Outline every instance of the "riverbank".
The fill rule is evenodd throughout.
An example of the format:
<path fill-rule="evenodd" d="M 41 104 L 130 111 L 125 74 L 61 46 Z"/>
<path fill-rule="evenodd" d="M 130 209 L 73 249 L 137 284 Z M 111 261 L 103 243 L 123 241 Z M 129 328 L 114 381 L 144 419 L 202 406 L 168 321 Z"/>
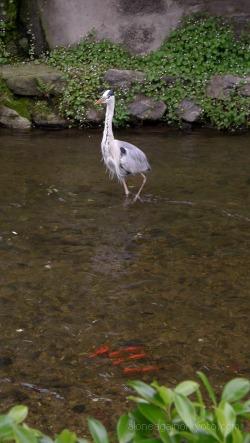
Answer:
<path fill-rule="evenodd" d="M 117 101 L 115 123 L 116 127 L 125 127 L 129 125 L 140 125 L 154 122 L 176 127 L 190 127 L 196 125 L 232 131 L 249 129 L 250 64 L 249 43 L 246 37 L 236 38 L 231 27 L 221 19 L 209 17 L 188 17 L 158 50 L 144 56 L 132 55 L 119 45 L 106 41 L 96 41 L 95 36 L 91 35 L 76 46 L 68 48 L 59 48 L 36 60 L 12 64 L 0 64 L 0 124 L 9 127 L 68 127 L 81 126 L 85 127 L 102 125 L 104 114 L 103 109 L 93 104 L 103 89 L 110 88 L 115 90 Z"/>

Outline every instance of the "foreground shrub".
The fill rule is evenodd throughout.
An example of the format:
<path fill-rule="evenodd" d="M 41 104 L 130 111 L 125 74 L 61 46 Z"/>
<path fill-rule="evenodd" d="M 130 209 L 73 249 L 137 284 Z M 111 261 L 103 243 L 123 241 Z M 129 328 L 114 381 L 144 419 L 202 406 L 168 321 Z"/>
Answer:
<path fill-rule="evenodd" d="M 246 431 L 250 421 L 250 400 L 244 400 L 250 389 L 250 381 L 243 378 L 235 378 L 225 385 L 219 400 L 216 395 L 204 373 L 197 373 L 207 393 L 208 406 L 201 393 L 199 382 L 189 380 L 182 382 L 172 389 L 154 382 L 150 385 L 140 381 L 131 381 L 129 384 L 137 394 L 129 398 L 137 404 L 136 409 L 121 416 L 117 424 L 117 438 L 120 443 L 183 443 L 187 442 L 196 443 L 250 443 L 250 432 Z M 6 415 L 0 415 L 0 442 L 33 443 L 53 443 L 52 439 L 46 436 L 39 431 L 31 428 L 23 422 L 27 418 L 28 408 L 22 405 L 13 407 Z M 101 423 L 93 418 L 88 418 L 88 425 L 94 443 L 109 443 L 107 431 Z M 55 443 L 88 443 L 86 439 L 78 438 L 75 433 L 65 430 L 55 437 Z"/>

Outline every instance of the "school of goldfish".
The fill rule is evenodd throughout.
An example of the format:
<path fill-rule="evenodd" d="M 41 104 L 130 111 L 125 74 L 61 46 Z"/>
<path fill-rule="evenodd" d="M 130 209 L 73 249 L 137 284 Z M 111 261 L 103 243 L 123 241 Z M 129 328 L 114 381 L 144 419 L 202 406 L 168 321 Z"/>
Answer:
<path fill-rule="evenodd" d="M 158 371 L 159 367 L 155 365 L 138 365 L 141 361 L 145 360 L 149 357 L 144 350 L 143 346 L 133 346 L 123 347 L 116 351 L 111 351 L 108 345 L 103 345 L 95 350 L 94 352 L 89 355 L 89 358 L 104 357 L 109 358 L 113 366 L 119 366 L 122 370 L 123 374 L 128 375 L 148 373 Z"/>

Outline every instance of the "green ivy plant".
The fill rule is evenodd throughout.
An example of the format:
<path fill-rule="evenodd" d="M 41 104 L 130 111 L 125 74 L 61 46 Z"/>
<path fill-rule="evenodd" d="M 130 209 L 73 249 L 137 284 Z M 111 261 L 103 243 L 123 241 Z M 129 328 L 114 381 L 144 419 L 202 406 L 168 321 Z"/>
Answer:
<path fill-rule="evenodd" d="M 220 398 L 217 397 L 206 376 L 202 372 L 197 372 L 206 393 L 207 402 L 205 401 L 199 382 L 188 380 L 180 383 L 174 388 L 160 385 L 156 382 L 149 384 L 139 381 L 132 381 L 128 384 L 135 392 L 135 396 L 130 396 L 131 400 L 136 403 L 136 408 L 120 417 L 117 423 L 116 431 L 117 441 L 123 443 L 249 443 L 250 439 L 249 425 L 250 419 L 250 400 L 245 399 L 250 390 L 250 380 L 243 378 L 236 378 L 228 382 L 224 387 Z M 86 443 L 90 441 L 79 437 L 75 433 L 65 429 L 53 440 L 39 431 L 30 427 L 24 422 L 27 417 L 28 411 L 26 406 L 19 405 L 14 407 L 6 414 L 0 416 L 0 442 L 33 443 Z M 89 431 L 94 443 L 109 443 L 108 434 L 104 426 L 97 420 L 89 417 L 88 422 Z"/>
<path fill-rule="evenodd" d="M 67 85 L 61 98 L 60 105 L 61 112 L 76 123 L 82 125 L 86 125 L 86 112 L 88 108 L 92 107 L 101 90 L 109 86 L 103 80 L 104 73 L 110 68 L 139 70 L 145 72 L 147 80 L 143 83 L 135 83 L 128 90 L 118 89 L 116 93 L 118 97 L 115 119 L 116 126 L 126 126 L 129 122 L 129 116 L 127 110 L 128 103 L 132 101 L 138 93 L 166 102 L 167 112 L 163 119 L 170 124 L 180 123 L 178 108 L 180 101 L 186 98 L 192 99 L 203 108 L 203 123 L 208 123 L 220 129 L 235 129 L 247 127 L 249 116 L 249 99 L 234 93 L 227 99 L 214 101 L 206 97 L 206 85 L 212 75 L 229 73 L 243 77 L 249 73 L 250 65 L 249 39 L 245 38 L 236 40 L 231 26 L 220 18 L 195 16 L 185 19 L 181 26 L 173 32 L 158 50 L 144 56 L 131 55 L 122 46 L 106 41 L 97 41 L 93 33 L 76 46 L 65 48 L 59 48 L 51 52 L 46 58 L 46 62 L 64 71 L 67 79 Z M 169 76 L 173 78 L 173 82 L 166 84 L 166 80 Z"/>
<path fill-rule="evenodd" d="M 6 49 L 5 43 L 4 42 L 1 38 L 0 36 L 0 65 L 2 64 L 6 64 L 8 62 L 9 58 L 9 54 Z"/>
<path fill-rule="evenodd" d="M 0 5 L 0 65 L 8 63 L 13 60 L 6 48 L 6 43 L 14 40 L 17 33 L 17 18 L 18 0 L 1 0 Z"/>

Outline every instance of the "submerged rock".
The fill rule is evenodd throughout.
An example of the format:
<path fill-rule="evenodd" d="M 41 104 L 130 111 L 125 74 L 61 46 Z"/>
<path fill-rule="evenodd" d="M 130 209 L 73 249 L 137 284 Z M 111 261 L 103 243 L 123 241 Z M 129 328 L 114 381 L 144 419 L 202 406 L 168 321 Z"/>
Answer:
<path fill-rule="evenodd" d="M 105 73 L 104 78 L 104 80 L 108 83 L 110 87 L 115 87 L 126 88 L 130 87 L 133 83 L 141 83 L 145 81 L 146 80 L 146 76 L 144 72 L 133 70 L 124 70 L 114 69 L 110 69 Z"/>
<path fill-rule="evenodd" d="M 58 95 L 62 92 L 65 85 L 64 75 L 58 70 L 43 63 L 27 62 L 29 63 L 21 63 L 14 65 L 6 65 L 0 66 L 0 75 L 6 82 L 11 91 L 17 95 L 26 96 L 30 96 L 45 97 L 51 95 Z"/>
<path fill-rule="evenodd" d="M 31 122 L 26 118 L 19 115 L 16 111 L 12 109 L 2 105 L 1 107 L 0 105 L 0 125 L 4 126 L 4 127 L 12 129 L 30 129 L 31 127 Z"/>
<path fill-rule="evenodd" d="M 81 413 L 85 412 L 86 408 L 87 407 L 83 404 L 76 404 L 76 405 L 72 407 L 72 411 L 77 413 Z"/>
<path fill-rule="evenodd" d="M 11 358 L 8 356 L 0 356 L 0 367 L 4 367 L 9 366 L 13 364 L 13 362 L 12 358 Z"/>
<path fill-rule="evenodd" d="M 240 95 L 249 96 L 250 94 L 250 77 L 243 78 L 238 76 L 231 75 L 216 75 L 212 76 L 207 86 L 206 92 L 208 97 L 216 99 L 225 99 L 237 88 L 240 94 Z"/>
<path fill-rule="evenodd" d="M 201 116 L 202 112 L 202 108 L 191 100 L 187 99 L 183 99 L 179 105 L 178 112 L 179 116 L 185 121 L 191 123 L 198 121 Z"/>
<path fill-rule="evenodd" d="M 167 108 L 163 101 L 157 101 L 149 97 L 144 96 L 142 95 L 138 95 L 133 102 L 128 105 L 128 111 L 131 116 L 143 120 L 160 120 L 163 116 Z"/>

